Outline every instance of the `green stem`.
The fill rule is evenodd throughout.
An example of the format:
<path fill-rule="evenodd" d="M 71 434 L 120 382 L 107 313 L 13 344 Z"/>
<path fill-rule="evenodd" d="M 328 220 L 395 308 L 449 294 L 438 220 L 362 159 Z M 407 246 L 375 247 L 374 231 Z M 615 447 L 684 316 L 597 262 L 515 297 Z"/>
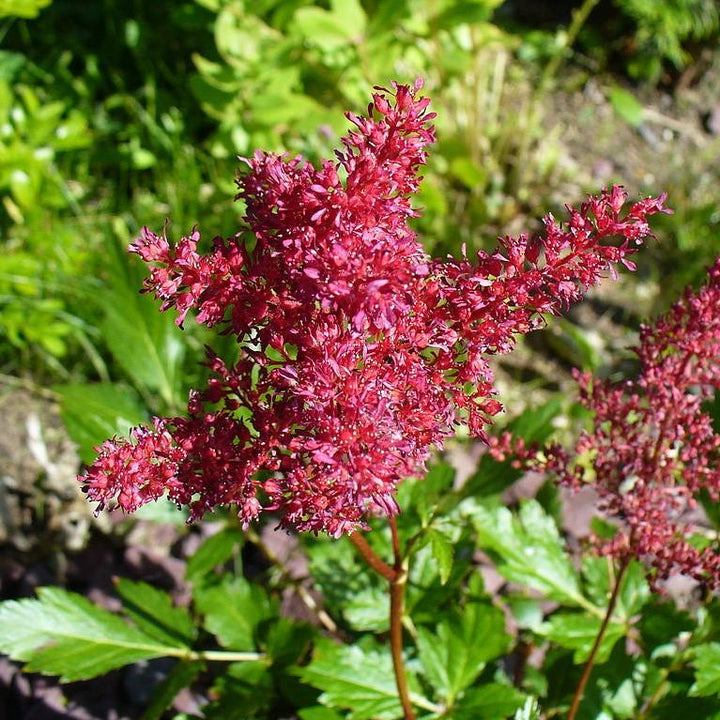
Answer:
<path fill-rule="evenodd" d="M 584 692 L 586 686 L 591 674 L 597 654 L 615 608 L 624 576 L 629 564 L 629 558 L 625 558 L 621 562 L 603 621 L 596 637 L 589 656 L 575 691 L 567 718 L 567 720 L 575 720 Z"/>
<path fill-rule="evenodd" d="M 564 58 L 564 52 L 573 46 L 581 29 L 594 7 L 598 4 L 599 0 L 585 0 L 581 7 L 580 7 L 573 12 L 571 24 L 568 29 L 564 44 L 562 50 L 555 53 L 545 67 L 538 88 L 539 94 L 545 91 L 550 81 L 557 71 Z"/>
<path fill-rule="evenodd" d="M 245 652 L 207 651 L 191 651 L 191 652 L 172 654 L 172 656 L 180 657 L 191 660 L 199 660 L 225 662 L 246 662 L 266 659 L 265 653 Z"/>

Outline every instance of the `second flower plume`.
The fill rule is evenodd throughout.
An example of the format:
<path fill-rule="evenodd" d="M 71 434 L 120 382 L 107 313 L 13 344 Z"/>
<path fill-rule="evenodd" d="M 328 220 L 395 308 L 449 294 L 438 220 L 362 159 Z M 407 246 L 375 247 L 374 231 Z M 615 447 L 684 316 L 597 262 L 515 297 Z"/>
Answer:
<path fill-rule="evenodd" d="M 218 505 L 235 505 L 244 524 L 268 510 L 278 514 L 284 527 L 341 535 L 365 527 L 369 514 L 396 514 L 395 491 L 401 479 L 422 473 L 431 452 L 462 424 L 480 439 L 499 405 L 486 356 L 511 351 L 516 336 L 543 326 L 543 314 L 557 314 L 620 262 L 632 270 L 629 258 L 649 233 L 646 217 L 663 210 L 664 197 L 637 201 L 623 213 L 626 194 L 616 186 L 570 211 L 565 226 L 548 214 L 541 236 L 500 239 L 495 252 L 480 251 L 475 259 L 431 259 L 408 224 L 418 211 L 411 205 L 434 133 L 428 98 L 419 96 L 420 82 L 375 91 L 366 116 L 347 115 L 355 128 L 345 136 L 335 159 L 316 168 L 303 159 L 259 152 L 245 161 L 250 169 L 237 180 L 252 241 L 216 238 L 208 254 L 198 253 L 199 233 L 171 243 L 146 229 L 130 248 L 151 266 L 145 289 L 179 312 L 178 325 L 193 308 L 200 322 L 237 336 L 239 357 L 230 365 L 209 352 L 212 375 L 205 389 L 191 392 L 187 417 L 155 418 L 152 426 L 135 428 L 128 439 L 111 439 L 98 448 L 98 460 L 80 477 L 91 501 L 130 512 L 167 494 L 175 503 L 188 505 L 195 520 Z"/>

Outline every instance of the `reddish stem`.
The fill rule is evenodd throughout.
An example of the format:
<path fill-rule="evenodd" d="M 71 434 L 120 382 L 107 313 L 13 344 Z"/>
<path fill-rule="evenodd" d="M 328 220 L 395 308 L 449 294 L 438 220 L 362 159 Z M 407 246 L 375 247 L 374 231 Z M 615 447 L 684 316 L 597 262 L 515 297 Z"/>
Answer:
<path fill-rule="evenodd" d="M 364 537 L 359 532 L 355 532 L 348 536 L 350 540 L 355 546 L 363 558 L 370 567 L 391 583 L 395 581 L 397 575 L 396 571 L 381 559 L 372 549 Z"/>
<path fill-rule="evenodd" d="M 585 688 L 590 677 L 598 651 L 616 605 L 625 572 L 629 564 L 629 558 L 624 558 L 621 561 L 606 613 L 593 645 L 589 656 L 580 679 L 576 688 L 568 715 L 566 720 L 575 720 L 581 702 L 583 697 Z"/>
<path fill-rule="evenodd" d="M 390 641 L 394 672 L 398 694 L 403 711 L 404 720 L 416 720 L 409 695 L 402 651 L 403 649 L 402 622 L 407 571 L 404 566 L 396 523 L 394 518 L 390 518 L 389 523 L 391 531 L 394 560 L 393 567 L 384 562 L 372 549 L 363 536 L 356 532 L 350 535 L 350 539 L 368 565 L 377 572 L 389 582 L 390 598 Z"/>
<path fill-rule="evenodd" d="M 410 701 L 403 656 L 402 620 L 404 608 L 404 599 L 407 575 L 403 562 L 395 518 L 390 516 L 389 523 L 391 531 L 394 556 L 394 563 L 395 579 L 390 582 L 390 637 L 392 657 L 396 683 L 403 710 L 405 720 L 415 720 L 415 715 Z"/>

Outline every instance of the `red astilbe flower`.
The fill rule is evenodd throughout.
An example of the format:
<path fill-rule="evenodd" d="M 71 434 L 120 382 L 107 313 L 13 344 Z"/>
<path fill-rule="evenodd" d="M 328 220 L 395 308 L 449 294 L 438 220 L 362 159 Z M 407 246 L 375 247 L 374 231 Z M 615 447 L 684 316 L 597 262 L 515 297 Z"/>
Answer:
<path fill-rule="evenodd" d="M 620 524 L 612 541 L 597 540 L 601 553 L 623 560 L 636 556 L 646 562 L 656 583 L 677 572 L 689 575 L 715 589 L 720 588 L 720 549 L 715 541 L 701 549 L 688 538 L 694 529 L 682 520 L 696 504 L 698 494 L 704 490 L 712 502 L 720 501 L 720 436 L 714 431 L 712 419 L 702 406 L 720 389 L 720 258 L 710 270 L 707 284 L 696 292 L 690 290 L 654 325 L 641 327 L 640 344 L 635 350 L 641 365 L 638 378 L 615 384 L 594 379 L 588 374 L 577 374 L 582 403 L 594 413 L 593 430 L 582 434 L 572 453 L 554 445 L 542 462 L 529 462 L 554 472 L 564 484 L 577 489 L 589 483 L 598 491 L 601 509 Z M 527 461 L 534 456 L 534 449 L 513 445 L 506 437 L 494 443 L 496 455 L 507 449 Z"/>
<path fill-rule="evenodd" d="M 376 91 L 366 117 L 347 115 L 356 128 L 345 137 L 336 162 L 326 161 L 317 169 L 302 159 L 258 152 L 246 161 L 250 170 L 237 181 L 254 243 L 246 245 L 240 236 L 216 240 L 209 254 L 199 254 L 197 232 L 174 245 L 146 229 L 130 248 L 152 266 L 145 288 L 179 313 L 178 325 L 194 307 L 199 321 L 237 336 L 240 358 L 230 366 L 210 353 L 212 376 L 204 391 L 191 393 L 188 417 L 156 420 L 155 430 L 136 429 L 130 440 L 112 439 L 100 447 L 98 460 L 81 477 L 90 499 L 129 511 L 166 493 L 176 503 L 189 505 L 194 519 L 218 505 L 237 504 L 242 522 L 249 523 L 263 511 L 278 512 L 282 526 L 340 535 L 364 527 L 367 514 L 399 512 L 393 496 L 400 479 L 421 473 L 430 454 L 463 423 L 481 438 L 492 416 L 500 410 L 485 355 L 510 351 L 515 336 L 543 325 L 542 313 L 558 313 L 619 262 L 625 263 L 649 233 L 646 217 L 663 209 L 664 198 L 641 200 L 622 215 L 625 193 L 615 187 L 573 211 L 565 228 L 548 215 L 543 236 L 501 240 L 495 253 L 478 252 L 477 260 L 431 260 L 407 223 L 416 213 L 411 204 L 434 132 L 426 98 L 418 97 L 418 84 Z"/>

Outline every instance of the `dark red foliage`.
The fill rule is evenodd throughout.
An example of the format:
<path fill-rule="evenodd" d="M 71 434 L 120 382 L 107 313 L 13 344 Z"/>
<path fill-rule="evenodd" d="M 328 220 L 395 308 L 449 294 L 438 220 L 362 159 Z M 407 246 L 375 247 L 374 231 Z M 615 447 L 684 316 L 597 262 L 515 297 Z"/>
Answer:
<path fill-rule="evenodd" d="M 231 368 L 210 354 L 213 377 L 204 391 L 191 394 L 188 416 L 155 421 L 155 431 L 137 429 L 130 440 L 112 439 L 99 448 L 99 459 L 81 476 L 90 499 L 129 511 L 166 493 L 175 502 L 190 505 L 194 519 L 218 505 L 235 503 L 245 524 L 267 509 L 279 513 L 283 526 L 340 535 L 364 526 L 368 513 L 395 514 L 395 487 L 404 478 L 422 473 L 430 453 L 463 423 L 480 438 L 499 409 L 485 355 L 511 351 L 516 335 L 543 326 L 543 313 L 558 313 L 619 262 L 631 267 L 628 259 L 649 233 L 646 217 L 663 210 L 663 198 L 638 201 L 623 215 L 624 192 L 617 186 L 572 211 L 564 228 L 548 215 L 542 237 L 503 238 L 493 253 L 479 252 L 477 259 L 430 259 L 407 223 L 416 213 L 411 204 L 434 133 L 428 99 L 417 96 L 420 84 L 375 92 L 366 117 L 347 115 L 356 128 L 345 137 L 336 162 L 326 161 L 317 169 L 303 159 L 258 152 L 246 161 L 250 170 L 238 181 L 240 197 L 247 203 L 246 221 L 256 240 L 251 251 L 239 237 L 216 239 L 209 255 L 197 253 L 198 232 L 172 245 L 146 229 L 130 248 L 152 266 L 146 288 L 162 300 L 163 309 L 176 307 L 181 325 L 189 309 L 197 309 L 197 321 L 236 335 L 241 357 Z"/>

